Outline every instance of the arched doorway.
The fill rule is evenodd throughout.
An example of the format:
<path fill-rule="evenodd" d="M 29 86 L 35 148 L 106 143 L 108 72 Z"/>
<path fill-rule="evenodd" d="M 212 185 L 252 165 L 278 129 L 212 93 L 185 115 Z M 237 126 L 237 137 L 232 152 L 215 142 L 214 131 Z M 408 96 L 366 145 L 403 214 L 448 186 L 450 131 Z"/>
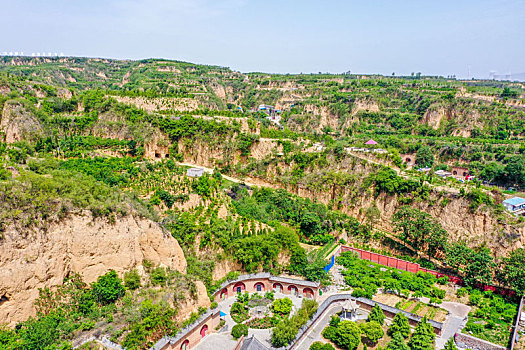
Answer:
<path fill-rule="evenodd" d="M 201 338 L 205 337 L 207 334 L 208 330 L 208 326 L 206 325 L 205 325 L 201 328 L 200 332 Z"/>
<path fill-rule="evenodd" d="M 283 289 L 283 286 L 279 283 L 274 283 L 273 286 L 273 290 L 277 292 L 282 293 Z"/>
<path fill-rule="evenodd" d="M 453 172 L 453 175 L 457 175 L 457 171 L 455 169 Z"/>
<path fill-rule="evenodd" d="M 312 298 L 314 297 L 314 293 L 312 289 L 308 288 L 304 288 L 303 291 L 303 296 L 307 298 Z"/>
<path fill-rule="evenodd" d="M 293 294 L 291 295 L 297 296 L 297 294 L 298 290 L 296 286 L 292 285 L 291 284 L 288 288 L 289 294 Z"/>
<path fill-rule="evenodd" d="M 245 284 L 241 282 L 237 282 L 234 286 L 233 289 L 234 293 L 240 293 L 246 289 Z"/>
<path fill-rule="evenodd" d="M 189 350 L 189 340 L 185 340 L 182 344 L 180 348 L 180 350 Z"/>
<path fill-rule="evenodd" d="M 254 287 L 257 292 L 260 292 L 265 290 L 264 284 L 261 282 L 257 282 L 259 283 L 256 283 Z"/>
<path fill-rule="evenodd" d="M 220 295 L 220 299 L 223 300 L 227 298 L 228 297 L 228 293 L 227 288 L 225 288 L 221 291 Z"/>
<path fill-rule="evenodd" d="M 406 158 L 405 162 L 406 160 L 406 163 L 410 163 L 411 162 L 411 158 Z"/>

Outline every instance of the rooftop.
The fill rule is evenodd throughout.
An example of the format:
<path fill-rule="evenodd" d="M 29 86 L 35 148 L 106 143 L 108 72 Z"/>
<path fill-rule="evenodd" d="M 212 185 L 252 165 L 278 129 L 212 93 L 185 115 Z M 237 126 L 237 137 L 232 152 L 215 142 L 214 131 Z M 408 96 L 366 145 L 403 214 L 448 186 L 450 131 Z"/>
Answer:
<path fill-rule="evenodd" d="M 525 198 L 517 197 L 512 197 L 514 198 L 510 198 L 503 201 L 504 204 L 509 204 L 515 206 L 521 205 L 525 204 Z"/>
<path fill-rule="evenodd" d="M 240 349 L 241 350 L 268 350 L 268 348 L 262 344 L 259 340 L 253 335 L 249 338 L 244 339 L 243 343 Z"/>

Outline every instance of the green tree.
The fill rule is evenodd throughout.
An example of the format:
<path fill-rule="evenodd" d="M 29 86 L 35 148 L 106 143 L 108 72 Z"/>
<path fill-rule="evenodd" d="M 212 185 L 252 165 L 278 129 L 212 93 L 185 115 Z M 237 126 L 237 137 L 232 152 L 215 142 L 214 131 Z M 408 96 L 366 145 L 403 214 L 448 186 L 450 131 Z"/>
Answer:
<path fill-rule="evenodd" d="M 402 335 L 398 332 L 397 332 L 392 335 L 392 339 L 391 340 L 388 344 L 387 346 L 387 350 L 410 350 L 409 346 L 406 344 L 405 340 Z"/>
<path fill-rule="evenodd" d="M 491 283 L 492 279 L 492 272 L 495 266 L 494 259 L 489 249 L 485 247 L 481 247 L 478 251 L 474 251 L 470 256 L 464 271 L 465 275 L 465 282 L 469 285 L 475 285 L 476 283 L 487 284 Z"/>
<path fill-rule="evenodd" d="M 426 318 L 423 318 L 420 322 L 416 328 L 409 341 L 408 344 L 411 350 L 433 350 L 434 346 L 435 334 L 432 326 L 428 323 Z"/>
<path fill-rule="evenodd" d="M 348 350 L 353 350 L 357 348 L 361 342 L 361 331 L 355 322 L 349 321 L 342 321 L 337 325 L 337 330 L 335 334 L 335 339 L 333 340 L 340 348 Z"/>
<path fill-rule="evenodd" d="M 525 295 L 525 248 L 518 248 L 510 253 L 508 257 L 502 259 L 500 264 L 500 268 L 498 274 L 498 280 L 511 288 L 519 295 Z"/>
<path fill-rule="evenodd" d="M 388 333 L 393 336 L 396 333 L 400 333 L 403 338 L 407 338 L 410 334 L 410 330 L 411 330 L 408 318 L 402 313 L 400 312 L 395 315 L 392 324 L 389 329 Z"/>
<path fill-rule="evenodd" d="M 375 304 L 370 313 L 367 319 L 368 322 L 375 321 L 382 325 L 383 325 L 385 320 L 385 316 L 381 308 L 378 304 Z"/>
<path fill-rule="evenodd" d="M 428 146 L 423 146 L 418 149 L 418 150 L 416 154 L 416 164 L 422 167 L 432 167 L 434 164 L 434 155 L 432 149 Z"/>
<path fill-rule="evenodd" d="M 361 324 L 360 327 L 362 332 L 370 342 L 374 344 L 378 342 L 384 335 L 384 332 L 380 323 L 376 321 L 372 321 Z"/>
<path fill-rule="evenodd" d="M 283 347 L 287 345 L 294 340 L 297 333 L 297 329 L 293 323 L 288 319 L 281 322 L 278 325 L 272 329 L 271 340 L 272 345 L 277 348 Z"/>
<path fill-rule="evenodd" d="M 231 334 L 232 335 L 234 339 L 239 339 L 242 335 L 247 336 L 248 334 L 248 326 L 244 324 L 237 324 L 232 327 Z"/>
<path fill-rule="evenodd" d="M 462 242 L 453 243 L 447 246 L 445 253 L 445 260 L 448 265 L 457 271 L 462 271 L 467 264 L 470 259 L 470 256 L 474 253 L 472 249 L 466 246 L 466 242 L 460 241 Z"/>
<path fill-rule="evenodd" d="M 104 275 L 99 277 L 96 282 L 92 283 L 92 293 L 95 298 L 99 303 L 103 304 L 107 304 L 112 303 L 119 299 L 123 295 L 125 290 L 122 282 L 114 270 L 110 270 L 109 272 Z"/>
<path fill-rule="evenodd" d="M 393 219 L 394 228 L 400 239 L 408 243 L 417 250 L 425 250 L 430 257 L 434 255 L 439 251 L 444 251 L 448 237 L 448 233 L 442 228 L 441 224 L 428 214 L 417 209 L 407 206 L 403 206 L 394 214 Z"/>
<path fill-rule="evenodd" d="M 277 299 L 273 301 L 272 306 L 273 312 L 278 314 L 282 316 L 286 316 L 289 315 L 292 309 L 293 304 L 291 299 L 286 297 L 286 298 Z"/>

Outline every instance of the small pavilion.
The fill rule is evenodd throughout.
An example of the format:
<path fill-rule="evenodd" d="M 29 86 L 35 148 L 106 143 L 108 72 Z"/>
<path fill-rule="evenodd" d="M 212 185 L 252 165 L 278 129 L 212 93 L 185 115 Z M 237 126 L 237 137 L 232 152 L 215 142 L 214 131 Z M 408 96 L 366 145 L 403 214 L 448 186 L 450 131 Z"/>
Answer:
<path fill-rule="evenodd" d="M 356 321 L 358 318 L 358 314 L 357 312 L 359 307 L 356 301 L 352 299 L 347 299 L 342 306 L 342 311 L 340 317 L 341 320 L 345 320 Z"/>
<path fill-rule="evenodd" d="M 369 145 L 376 145 L 379 143 L 375 141 L 376 140 L 371 139 L 364 144 Z"/>

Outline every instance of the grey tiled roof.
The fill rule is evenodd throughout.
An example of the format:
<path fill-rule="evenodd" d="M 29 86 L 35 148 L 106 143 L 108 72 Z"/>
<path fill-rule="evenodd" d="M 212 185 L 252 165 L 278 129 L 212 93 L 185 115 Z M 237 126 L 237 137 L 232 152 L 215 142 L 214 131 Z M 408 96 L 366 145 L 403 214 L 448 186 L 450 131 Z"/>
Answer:
<path fill-rule="evenodd" d="M 253 334 L 250 338 L 246 338 L 243 342 L 242 346 L 241 346 L 240 350 L 270 350 L 265 346 L 256 338 L 255 338 Z"/>

